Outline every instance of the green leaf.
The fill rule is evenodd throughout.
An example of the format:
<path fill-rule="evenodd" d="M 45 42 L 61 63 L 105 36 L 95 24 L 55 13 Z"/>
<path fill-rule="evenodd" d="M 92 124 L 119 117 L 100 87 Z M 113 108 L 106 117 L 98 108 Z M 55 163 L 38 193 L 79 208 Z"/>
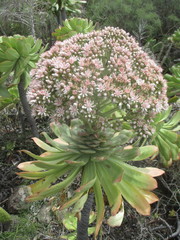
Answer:
<path fill-rule="evenodd" d="M 41 179 L 34 183 L 30 185 L 29 186 L 31 190 L 32 194 L 39 193 L 37 192 L 43 191 L 53 184 L 53 183 L 57 181 L 57 179 L 63 175 L 67 172 L 68 172 L 70 168 L 67 166 L 65 166 L 60 169 L 59 168 L 51 173 L 49 172 L 50 174 Z"/>
<path fill-rule="evenodd" d="M 31 179 L 39 179 L 50 175 L 54 173 L 56 170 L 53 169 L 51 170 L 39 172 L 37 171 L 36 173 L 35 171 L 31 172 L 19 172 L 16 174 L 24 178 Z"/>
<path fill-rule="evenodd" d="M 89 227 L 88 230 L 88 236 L 92 235 L 95 231 L 95 227 Z"/>
<path fill-rule="evenodd" d="M 136 211 L 143 215 L 150 215 L 150 206 L 144 195 L 143 195 L 141 191 L 137 190 L 139 189 L 124 180 L 122 180 L 122 181 L 118 183 L 118 185 L 123 196 L 130 205 L 136 209 Z"/>
<path fill-rule="evenodd" d="M 88 194 L 85 194 L 80 198 L 79 199 L 76 203 L 73 209 L 72 213 L 75 214 L 80 212 L 80 210 L 81 212 L 83 208 L 86 201 L 88 197 Z"/>
<path fill-rule="evenodd" d="M 72 156 L 69 154 L 62 152 L 64 153 L 58 152 L 59 153 L 53 152 L 45 152 L 39 156 L 39 155 L 34 154 L 29 151 L 25 150 L 21 150 L 21 152 L 23 152 L 27 154 L 35 159 L 44 161 L 52 163 L 51 162 L 51 161 L 55 161 L 59 162 L 57 161 L 61 162 L 64 161 L 68 159 L 71 159 Z M 76 157 L 77 159 L 77 156 Z"/>
<path fill-rule="evenodd" d="M 152 146 L 148 145 L 150 146 L 144 146 L 139 148 L 140 153 L 138 157 L 137 155 L 137 157 L 132 160 L 134 161 L 140 161 L 148 158 L 154 155 L 157 155 L 158 153 L 158 147 L 157 147 L 153 145 Z"/>
<path fill-rule="evenodd" d="M 107 142 L 105 145 L 109 145 L 107 144 L 118 146 L 116 145 L 120 145 L 120 146 L 125 144 L 126 143 L 131 139 L 133 135 L 133 131 L 124 129 L 125 130 L 123 130 L 120 132 L 115 133 L 113 137 L 108 141 Z"/>
<path fill-rule="evenodd" d="M 114 150 L 113 156 L 116 156 L 114 157 L 119 158 L 119 161 L 135 161 L 136 157 L 140 154 L 140 151 L 138 147 L 127 146 L 130 148 L 125 147 L 123 150 L 115 151 Z M 111 158 L 111 155 L 110 156 Z"/>
<path fill-rule="evenodd" d="M 80 170 L 80 168 L 78 168 L 72 171 L 71 172 L 67 178 L 63 181 L 54 185 L 47 189 L 39 192 L 40 193 L 36 193 L 32 195 L 27 198 L 28 201 L 41 200 L 45 198 L 46 197 L 48 197 L 55 194 L 64 188 L 66 188 L 73 182 Z"/>
<path fill-rule="evenodd" d="M 7 59 L 5 54 L 4 51 L 1 51 L 1 45 L 0 47 L 0 62 L 6 61 Z"/>
<path fill-rule="evenodd" d="M 102 166 L 106 166 L 106 170 L 107 168 L 111 176 L 111 180 L 113 184 L 114 183 L 121 181 L 121 180 L 123 176 L 124 172 L 123 168 L 119 165 L 119 162 L 122 160 L 117 158 L 111 157 L 113 158 L 110 158 L 104 162 Z M 102 165 L 97 165 L 100 166 Z"/>
<path fill-rule="evenodd" d="M 83 170 L 82 179 L 82 183 L 80 187 L 75 191 L 77 192 L 84 192 L 89 190 L 94 184 L 96 180 L 96 167 L 94 162 L 89 162 L 84 166 Z"/>
<path fill-rule="evenodd" d="M 56 160 L 56 163 L 54 160 L 52 163 L 48 163 L 44 161 L 33 161 L 33 164 L 38 167 L 41 168 L 48 170 L 51 169 L 56 169 L 61 168 L 67 165 L 63 164 L 65 163 L 60 163 L 59 165 L 59 160 Z"/>
<path fill-rule="evenodd" d="M 40 39 L 36 40 L 34 45 L 31 49 L 31 55 L 33 53 L 34 54 L 38 52 L 41 48 L 42 44 L 42 40 L 38 40 Z"/>
<path fill-rule="evenodd" d="M 9 93 L 7 88 L 1 85 L 0 86 L 0 96 L 5 97 L 3 98 L 7 98 L 11 96 Z"/>
<path fill-rule="evenodd" d="M 67 229 L 70 231 L 74 230 L 75 231 L 77 227 L 77 218 L 72 215 L 69 215 L 63 219 L 63 224 L 66 228 Z"/>
<path fill-rule="evenodd" d="M 26 42 L 26 39 L 19 39 L 16 43 L 16 49 L 20 56 L 25 57 L 27 57 L 29 54 L 31 50 L 31 44 Z"/>
<path fill-rule="evenodd" d="M 165 158 L 166 162 L 169 162 L 171 159 L 170 148 L 168 144 L 158 135 L 155 140 L 156 140 L 157 144 L 159 148 L 160 154 L 161 155 Z"/>
<path fill-rule="evenodd" d="M 135 187 L 148 190 L 152 190 L 156 188 L 157 188 L 157 182 L 153 177 L 148 174 L 143 173 L 143 172 L 136 167 L 125 163 L 119 163 L 119 164 L 124 171 L 124 173 L 122 179 L 123 180 L 124 180 L 130 184 L 135 186 Z"/>
<path fill-rule="evenodd" d="M 53 132 L 57 137 L 61 138 L 61 131 L 58 125 L 54 122 L 52 122 L 51 124 L 50 122 L 50 127 Z"/>
<path fill-rule="evenodd" d="M 20 56 L 18 52 L 14 49 L 12 48 L 8 48 L 6 52 L 5 51 L 6 59 L 12 61 L 17 61 L 17 60 Z"/>
<path fill-rule="evenodd" d="M 12 219 L 11 220 L 11 215 L 1 207 L 0 208 L 0 221 L 1 225 L 3 223 L 5 223 L 5 224 L 11 221 Z"/>
<path fill-rule="evenodd" d="M 94 28 L 93 24 L 90 20 L 88 23 L 88 19 L 74 18 L 72 18 L 67 20 L 67 19 L 63 22 L 64 26 L 60 28 L 56 29 L 54 33 L 51 34 L 57 38 L 57 39 L 62 41 L 77 34 L 78 33 L 85 33 L 90 32 L 95 29 Z M 67 6 L 66 9 L 67 11 Z"/>
<path fill-rule="evenodd" d="M 39 167 L 34 164 L 35 161 L 27 161 L 29 162 L 24 162 L 19 164 L 18 167 L 20 169 L 24 171 L 32 172 L 33 171 L 41 171 L 47 168 L 45 167 Z"/>
<path fill-rule="evenodd" d="M 16 66 L 14 70 L 14 80 L 18 79 L 18 81 L 15 83 L 18 84 L 19 83 L 19 78 L 25 70 L 26 63 L 25 60 L 26 59 L 20 58 L 16 64 Z"/>
<path fill-rule="evenodd" d="M 166 123 L 165 124 L 164 128 L 166 128 L 166 129 L 171 127 L 172 128 L 176 126 L 180 121 L 180 111 L 179 111 L 175 114 L 174 114 L 172 118 Z"/>
<path fill-rule="evenodd" d="M 62 205 L 60 209 L 62 210 L 68 208 L 77 202 L 84 193 L 85 192 L 79 192 L 75 194 L 70 200 L 66 201 L 66 203 Z"/>
<path fill-rule="evenodd" d="M 100 183 L 99 179 L 96 179 L 96 181 L 93 188 L 94 188 L 94 190 L 96 205 L 97 212 L 96 225 L 94 234 L 95 240 L 99 232 L 100 228 L 101 227 L 104 216 L 105 208 L 104 203 L 103 194 Z"/>
<path fill-rule="evenodd" d="M 178 139 L 178 134 L 170 130 L 167 130 L 162 128 L 159 133 L 161 136 L 162 137 L 165 139 L 163 140 L 168 139 L 168 141 L 173 142 L 171 143 L 176 143 Z"/>
<path fill-rule="evenodd" d="M 0 75 L 0 86 L 2 83 L 3 85 L 5 81 L 6 81 L 10 74 L 12 69 L 8 70 L 10 71 L 4 72 L 1 74 Z"/>
<path fill-rule="evenodd" d="M 24 72 L 24 76 L 25 82 L 24 89 L 27 89 L 31 81 L 31 79 L 30 74 L 26 71 Z"/>
<path fill-rule="evenodd" d="M 52 146 L 60 151 L 64 150 L 62 149 L 67 149 L 67 144 L 65 141 L 65 144 L 63 144 L 59 143 L 58 138 L 56 141 L 50 138 L 48 134 L 46 132 L 42 132 L 42 134 L 45 138 L 48 143 L 52 145 Z M 60 142 L 63 142 L 61 140 L 60 138 Z"/>
<path fill-rule="evenodd" d="M 179 153 L 179 149 L 178 145 L 173 143 L 167 138 L 162 135 L 161 134 L 162 139 L 168 144 L 169 148 L 169 154 L 171 159 L 174 160 L 178 160 L 179 156 L 178 157 Z M 178 141 L 180 139 L 177 139 L 177 140 Z M 178 135 L 176 136 L 178 137 Z"/>
<path fill-rule="evenodd" d="M 154 119 L 154 122 L 159 122 L 164 120 L 167 119 L 167 118 L 169 115 L 172 109 L 172 107 L 171 105 L 168 109 L 162 112 L 158 113 Z"/>
<path fill-rule="evenodd" d="M 4 62 L 0 62 L 0 72 L 4 72 L 11 71 L 12 70 L 15 63 L 14 61 L 2 61 Z"/>
<path fill-rule="evenodd" d="M 50 146 L 39 139 L 35 137 L 33 138 L 32 138 L 35 143 L 41 148 L 46 151 L 51 152 L 55 152 L 59 153 L 59 150 L 55 148 Z"/>
<path fill-rule="evenodd" d="M 120 191 L 117 185 L 113 183 L 113 179 L 114 180 L 112 175 L 112 171 L 110 168 L 110 166 L 103 163 L 99 164 L 100 163 L 96 163 L 97 174 L 103 188 L 107 196 L 110 207 L 112 207 L 112 210 L 111 210 L 115 215 L 118 211 L 120 207 L 122 202 L 121 195 Z"/>

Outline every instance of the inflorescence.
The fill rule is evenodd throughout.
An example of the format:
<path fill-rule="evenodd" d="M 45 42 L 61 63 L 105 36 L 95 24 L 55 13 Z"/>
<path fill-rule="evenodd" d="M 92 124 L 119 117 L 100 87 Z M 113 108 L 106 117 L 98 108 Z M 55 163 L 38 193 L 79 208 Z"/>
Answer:
<path fill-rule="evenodd" d="M 155 115 L 168 107 L 166 93 L 167 89 L 167 85 L 162 75 L 162 69 L 157 65 L 128 33 L 118 28 L 106 27 L 105 29 L 85 34 L 78 34 L 62 42 L 56 42 L 54 46 L 48 51 L 42 54 L 41 58 L 37 65 L 37 68 L 31 71 L 32 80 L 28 92 L 28 99 L 32 107 L 33 115 L 46 116 L 50 116 L 53 121 L 67 122 L 67 120 L 78 118 L 95 128 L 102 129 L 109 126 L 117 130 L 121 127 L 122 121 L 119 120 L 123 118 L 141 135 L 147 134 L 150 135 L 153 131 L 151 124 L 152 119 Z M 105 110 L 111 104 L 111 115 Z M 117 117 L 115 112 L 119 112 L 121 117 Z"/>

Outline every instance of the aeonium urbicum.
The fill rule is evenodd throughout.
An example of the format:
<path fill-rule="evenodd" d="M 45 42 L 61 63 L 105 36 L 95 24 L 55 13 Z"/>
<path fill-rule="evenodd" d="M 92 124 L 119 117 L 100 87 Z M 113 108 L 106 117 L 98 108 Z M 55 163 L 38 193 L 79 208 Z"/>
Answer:
<path fill-rule="evenodd" d="M 103 220 L 105 211 L 104 193 L 106 195 L 111 211 L 111 216 L 107 221 L 110 226 L 120 226 L 124 215 L 123 198 L 142 215 L 150 215 L 150 204 L 158 200 L 157 196 L 151 191 L 157 187 L 157 182 L 153 177 L 163 174 L 162 170 L 155 168 L 138 168 L 128 164 L 125 162 L 132 161 L 139 161 L 147 158 L 155 154 L 159 149 L 154 146 L 134 147 L 126 145 L 133 136 L 133 132 L 129 130 L 122 130 L 116 133 L 113 129 L 108 128 L 103 131 L 87 132 L 83 122 L 80 120 L 76 119 L 71 121 L 71 127 L 64 124 L 58 125 L 52 122 L 51 128 L 57 138 L 53 139 L 46 133 L 43 133 L 47 143 L 37 138 L 33 138 L 34 142 L 45 151 L 39 156 L 25 150 L 22 150 L 36 160 L 19 164 L 18 168 L 24 171 L 17 174 L 25 178 L 39 180 L 29 186 L 31 194 L 27 199 L 29 201 L 40 200 L 57 193 L 66 188 L 73 183 L 77 176 L 81 176 L 81 184 L 74 192 L 74 196 L 61 206 L 61 209 L 68 208 L 74 204 L 90 191 L 94 191 L 97 216 L 96 220 L 95 237 L 96 238 Z M 63 177 L 61 182 L 55 182 L 61 177 Z"/>
<path fill-rule="evenodd" d="M 71 119 L 77 118 L 83 120 L 84 124 L 93 128 L 97 126 L 102 130 L 108 126 L 118 132 L 122 127 L 122 122 L 125 121 L 141 136 L 151 135 L 154 131 L 152 124 L 152 118 L 158 113 L 168 108 L 166 92 L 167 92 L 167 84 L 162 75 L 162 69 L 149 57 L 132 37 L 122 29 L 110 27 L 106 27 L 105 29 L 84 34 L 78 34 L 62 42 L 57 41 L 51 49 L 42 54 L 36 68 L 31 71 L 32 80 L 28 92 L 28 98 L 32 107 L 32 111 L 35 116 L 48 116 L 54 121 L 67 123 Z"/>

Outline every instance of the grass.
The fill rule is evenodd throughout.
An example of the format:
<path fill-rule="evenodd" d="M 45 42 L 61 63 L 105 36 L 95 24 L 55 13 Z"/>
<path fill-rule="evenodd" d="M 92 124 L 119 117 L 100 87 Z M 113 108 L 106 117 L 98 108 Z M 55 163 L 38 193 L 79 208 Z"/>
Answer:
<path fill-rule="evenodd" d="M 41 224 L 38 223 L 33 221 L 32 220 L 28 215 L 24 215 L 23 213 L 23 216 L 16 217 L 14 222 L 10 228 L 10 230 L 5 232 L 0 233 L 0 240 L 32 240 L 37 234 L 38 229 L 41 228 Z"/>

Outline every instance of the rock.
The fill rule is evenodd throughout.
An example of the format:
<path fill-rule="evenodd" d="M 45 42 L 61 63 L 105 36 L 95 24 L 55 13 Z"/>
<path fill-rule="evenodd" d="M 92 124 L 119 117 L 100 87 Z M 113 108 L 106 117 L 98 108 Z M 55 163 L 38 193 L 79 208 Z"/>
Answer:
<path fill-rule="evenodd" d="M 23 210 L 29 208 L 30 204 L 25 201 L 26 197 L 30 195 L 29 188 L 30 187 L 25 186 L 21 186 L 15 189 L 14 190 L 13 194 L 9 197 L 8 204 L 8 211 L 11 213 L 16 213 L 20 210 Z"/>
<path fill-rule="evenodd" d="M 44 205 L 40 210 L 37 216 L 38 220 L 40 223 L 49 224 L 53 219 L 51 210 L 51 206 L 48 206 Z"/>

